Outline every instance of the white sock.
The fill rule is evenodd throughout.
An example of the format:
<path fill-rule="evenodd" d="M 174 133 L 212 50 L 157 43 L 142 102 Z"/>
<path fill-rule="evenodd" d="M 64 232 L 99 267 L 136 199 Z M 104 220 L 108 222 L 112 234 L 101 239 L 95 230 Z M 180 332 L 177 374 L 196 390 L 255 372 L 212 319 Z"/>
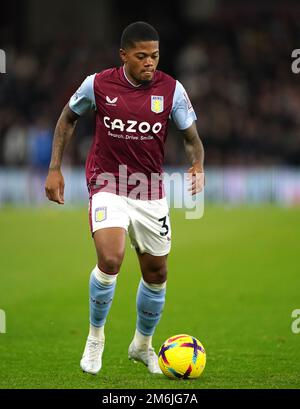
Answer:
<path fill-rule="evenodd" d="M 98 340 L 103 340 L 105 339 L 104 330 L 104 326 L 100 327 L 96 327 L 91 324 L 90 325 L 89 336 L 96 338 Z"/>
<path fill-rule="evenodd" d="M 145 286 L 146 287 L 153 291 L 160 291 L 166 287 L 166 285 L 167 281 L 163 282 L 165 283 L 158 284 L 152 283 L 147 283 L 143 278 L 141 279 L 143 283 Z"/>
<path fill-rule="evenodd" d="M 135 345 L 138 349 L 147 349 L 152 346 L 152 336 L 146 336 L 142 334 L 136 329 L 133 341 Z"/>
<path fill-rule="evenodd" d="M 106 285 L 110 285 L 114 283 L 116 281 L 118 274 L 108 274 L 103 272 L 99 269 L 97 265 L 96 265 L 93 271 L 94 277 L 102 284 Z"/>

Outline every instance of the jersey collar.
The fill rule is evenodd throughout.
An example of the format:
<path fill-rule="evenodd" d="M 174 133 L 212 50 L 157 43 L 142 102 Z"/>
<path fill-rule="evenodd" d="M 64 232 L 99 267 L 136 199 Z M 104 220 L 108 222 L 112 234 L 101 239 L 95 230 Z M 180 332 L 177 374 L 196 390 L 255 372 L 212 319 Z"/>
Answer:
<path fill-rule="evenodd" d="M 142 84 L 139 84 L 137 85 L 131 82 L 128 78 L 126 74 L 125 67 L 125 63 L 122 68 L 123 68 L 123 73 L 125 78 L 129 84 L 136 88 L 140 87 Z"/>

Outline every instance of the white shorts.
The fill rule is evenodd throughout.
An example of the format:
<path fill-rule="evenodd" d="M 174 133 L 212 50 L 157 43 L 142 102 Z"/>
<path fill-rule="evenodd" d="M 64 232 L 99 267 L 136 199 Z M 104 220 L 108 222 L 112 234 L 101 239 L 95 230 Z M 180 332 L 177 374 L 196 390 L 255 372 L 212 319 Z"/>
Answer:
<path fill-rule="evenodd" d="M 169 216 L 169 210 L 166 198 L 155 200 L 137 200 L 107 192 L 98 192 L 91 197 L 89 211 L 90 226 L 93 233 L 99 229 L 111 227 L 123 227 L 129 235 L 132 245 L 141 253 L 148 253 L 155 256 L 167 255 L 170 251 L 171 245 L 171 230 Z"/>

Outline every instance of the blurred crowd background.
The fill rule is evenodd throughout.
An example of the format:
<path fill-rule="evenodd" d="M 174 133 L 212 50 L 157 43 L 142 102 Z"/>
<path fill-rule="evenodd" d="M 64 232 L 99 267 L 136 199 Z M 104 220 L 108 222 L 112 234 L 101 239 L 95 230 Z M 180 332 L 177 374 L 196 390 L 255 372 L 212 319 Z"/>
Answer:
<path fill-rule="evenodd" d="M 300 1 L 260 1 L 246 2 L 230 0 L 224 1 L 189 0 L 184 2 L 152 2 L 139 7 L 116 1 L 56 2 L 42 2 L 26 0 L 2 5 L 0 21 L 0 48 L 5 50 L 7 57 L 7 74 L 0 74 L 0 166 L 44 168 L 48 167 L 55 124 L 63 107 L 87 75 L 120 64 L 118 53 L 120 35 L 125 26 L 135 20 L 146 20 L 158 29 L 161 39 L 161 59 L 159 68 L 174 76 L 182 82 L 189 94 L 198 118 L 198 128 L 205 146 L 207 166 L 295 166 L 300 164 L 300 76 L 291 72 L 292 50 L 300 47 Z M 93 113 L 78 121 L 75 135 L 67 151 L 65 163 L 75 166 L 83 166 L 92 139 L 93 131 Z M 176 166 L 186 163 L 181 136 L 171 124 L 166 151 L 166 165 Z"/>

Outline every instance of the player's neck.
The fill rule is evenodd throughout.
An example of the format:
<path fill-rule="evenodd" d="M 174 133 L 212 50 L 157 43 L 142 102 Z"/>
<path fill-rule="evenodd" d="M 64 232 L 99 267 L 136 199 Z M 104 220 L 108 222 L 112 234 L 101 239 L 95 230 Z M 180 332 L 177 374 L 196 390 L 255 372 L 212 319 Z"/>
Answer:
<path fill-rule="evenodd" d="M 123 68 L 124 75 L 126 79 L 132 86 L 137 87 L 141 86 L 142 84 L 136 82 L 136 81 L 129 73 L 125 64 L 124 63 Z"/>

